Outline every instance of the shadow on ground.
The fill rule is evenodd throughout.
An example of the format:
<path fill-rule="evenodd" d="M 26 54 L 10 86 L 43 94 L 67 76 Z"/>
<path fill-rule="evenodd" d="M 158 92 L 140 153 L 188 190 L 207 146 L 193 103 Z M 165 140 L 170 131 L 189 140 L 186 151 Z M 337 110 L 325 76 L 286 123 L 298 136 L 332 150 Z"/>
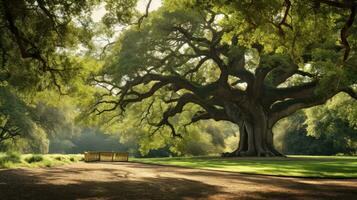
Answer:
<path fill-rule="evenodd" d="M 133 173 L 123 170 L 106 168 L 101 170 L 99 169 L 87 169 L 83 168 L 75 169 L 44 169 L 45 173 L 31 173 L 31 170 L 23 169 L 13 169 L 0 171 L 0 200 L 31 199 L 35 200 L 46 199 L 51 200 L 90 199 L 182 199 L 206 199 L 214 194 L 219 193 L 220 187 L 207 184 L 197 181 L 181 178 L 159 177 L 141 177 L 137 180 L 128 179 L 128 176 Z M 107 174 L 110 174 L 111 178 L 105 176 L 105 180 L 91 181 L 86 180 L 89 177 L 84 177 L 83 180 L 77 178 L 68 180 L 72 176 L 80 177 L 82 173 L 86 176 L 92 174 L 94 178 L 96 174 L 102 171 Z"/>
<path fill-rule="evenodd" d="M 83 181 L 79 183 L 62 185 L 46 184 L 22 184 L 0 185 L 0 193 L 1 199 L 35 199 L 50 199 L 48 200 L 57 199 L 65 200 L 74 199 L 90 199 L 94 198 L 107 199 L 184 199 L 191 198 L 193 199 L 206 198 L 218 191 L 216 187 L 205 184 L 199 182 L 182 179 L 162 178 L 150 178 L 140 181 L 119 181 L 105 182 Z"/>
<path fill-rule="evenodd" d="M 89 164 L 82 163 L 63 167 L 35 169 L 20 169 L 0 170 L 0 200 L 31 199 L 39 200 L 44 199 L 58 200 L 77 199 L 180 199 L 184 200 L 189 199 L 342 199 L 357 199 L 357 180 L 307 179 L 274 177 L 210 171 L 193 169 L 148 165 L 136 163 L 101 163 Z"/>

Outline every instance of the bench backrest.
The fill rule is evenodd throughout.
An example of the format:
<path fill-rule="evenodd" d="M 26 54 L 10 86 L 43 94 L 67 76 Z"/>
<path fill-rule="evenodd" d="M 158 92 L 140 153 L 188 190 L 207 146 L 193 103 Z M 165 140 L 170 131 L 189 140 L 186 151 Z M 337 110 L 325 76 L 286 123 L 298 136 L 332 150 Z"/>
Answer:
<path fill-rule="evenodd" d="M 126 152 L 84 152 L 84 160 L 87 162 L 100 161 L 115 162 L 128 161 L 128 156 L 130 155 Z"/>

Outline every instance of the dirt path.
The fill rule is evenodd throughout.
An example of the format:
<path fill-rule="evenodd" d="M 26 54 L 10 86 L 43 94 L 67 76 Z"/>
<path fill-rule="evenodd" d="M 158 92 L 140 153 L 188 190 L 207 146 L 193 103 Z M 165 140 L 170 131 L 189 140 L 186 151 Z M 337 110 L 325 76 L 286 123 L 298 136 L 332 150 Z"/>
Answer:
<path fill-rule="evenodd" d="M 302 199 L 336 199 L 340 200 L 357 199 L 357 179 L 344 180 L 287 178 L 220 172 L 173 167 L 168 167 L 134 163 L 79 163 L 53 168 L 19 169 L 0 170 L 0 200 L 25 199 L 34 199 L 39 200 L 43 199 L 54 200 L 87 199 L 178 199 L 184 200 L 189 199 Z"/>

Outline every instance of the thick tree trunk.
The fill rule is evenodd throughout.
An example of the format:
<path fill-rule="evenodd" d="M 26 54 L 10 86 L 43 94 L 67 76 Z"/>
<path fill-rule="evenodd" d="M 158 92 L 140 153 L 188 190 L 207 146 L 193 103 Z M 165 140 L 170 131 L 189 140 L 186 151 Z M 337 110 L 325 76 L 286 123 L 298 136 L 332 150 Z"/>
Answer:
<path fill-rule="evenodd" d="M 268 120 L 268 116 L 263 110 L 260 106 L 254 106 L 251 113 L 238 116 L 234 116 L 232 121 L 236 122 L 240 129 L 240 137 L 238 147 L 235 151 L 229 153 L 225 153 L 221 156 L 227 157 L 244 156 L 255 156 L 259 157 L 264 156 L 284 156 L 274 148 L 273 139 L 272 127 L 269 127 Z M 229 114 L 232 114 L 231 109 Z"/>
<path fill-rule="evenodd" d="M 234 151 L 229 153 L 224 153 L 223 155 L 224 157 L 247 156 L 255 156 L 259 157 L 264 156 L 284 156 L 274 148 L 273 141 L 273 137 L 272 130 L 262 126 L 260 123 L 256 123 L 245 121 L 240 124 L 240 136 L 238 148 Z"/>

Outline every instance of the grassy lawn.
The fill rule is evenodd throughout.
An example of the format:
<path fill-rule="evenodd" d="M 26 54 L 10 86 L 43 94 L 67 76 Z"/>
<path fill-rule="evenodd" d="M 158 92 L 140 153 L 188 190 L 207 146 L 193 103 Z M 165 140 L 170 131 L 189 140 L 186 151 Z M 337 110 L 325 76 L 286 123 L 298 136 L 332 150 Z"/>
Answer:
<path fill-rule="evenodd" d="M 306 177 L 337 178 L 357 178 L 357 157 L 347 156 L 289 156 L 286 158 L 232 158 L 210 157 L 182 157 L 160 158 L 130 158 L 130 161 L 152 164 L 170 165 L 177 166 L 224 171 L 252 174 L 274 175 L 279 176 Z M 83 159 L 83 155 L 79 154 L 29 154 L 7 153 L 0 153 L 0 168 L 36 167 L 50 167 L 77 162 Z"/>
<path fill-rule="evenodd" d="M 209 157 L 182 157 L 160 158 L 131 158 L 130 161 L 145 163 L 156 164 L 170 165 L 195 168 L 236 172 L 251 174 L 256 174 L 300 177 L 343 178 L 357 178 L 357 157 L 341 156 L 289 156 L 286 158 L 231 158 Z"/>
<path fill-rule="evenodd" d="M 0 151 L 0 168 L 8 168 L 29 167 L 50 167 L 55 166 L 77 162 L 83 159 L 83 155 L 77 154 L 29 154 L 7 153 L 1 153 Z"/>

